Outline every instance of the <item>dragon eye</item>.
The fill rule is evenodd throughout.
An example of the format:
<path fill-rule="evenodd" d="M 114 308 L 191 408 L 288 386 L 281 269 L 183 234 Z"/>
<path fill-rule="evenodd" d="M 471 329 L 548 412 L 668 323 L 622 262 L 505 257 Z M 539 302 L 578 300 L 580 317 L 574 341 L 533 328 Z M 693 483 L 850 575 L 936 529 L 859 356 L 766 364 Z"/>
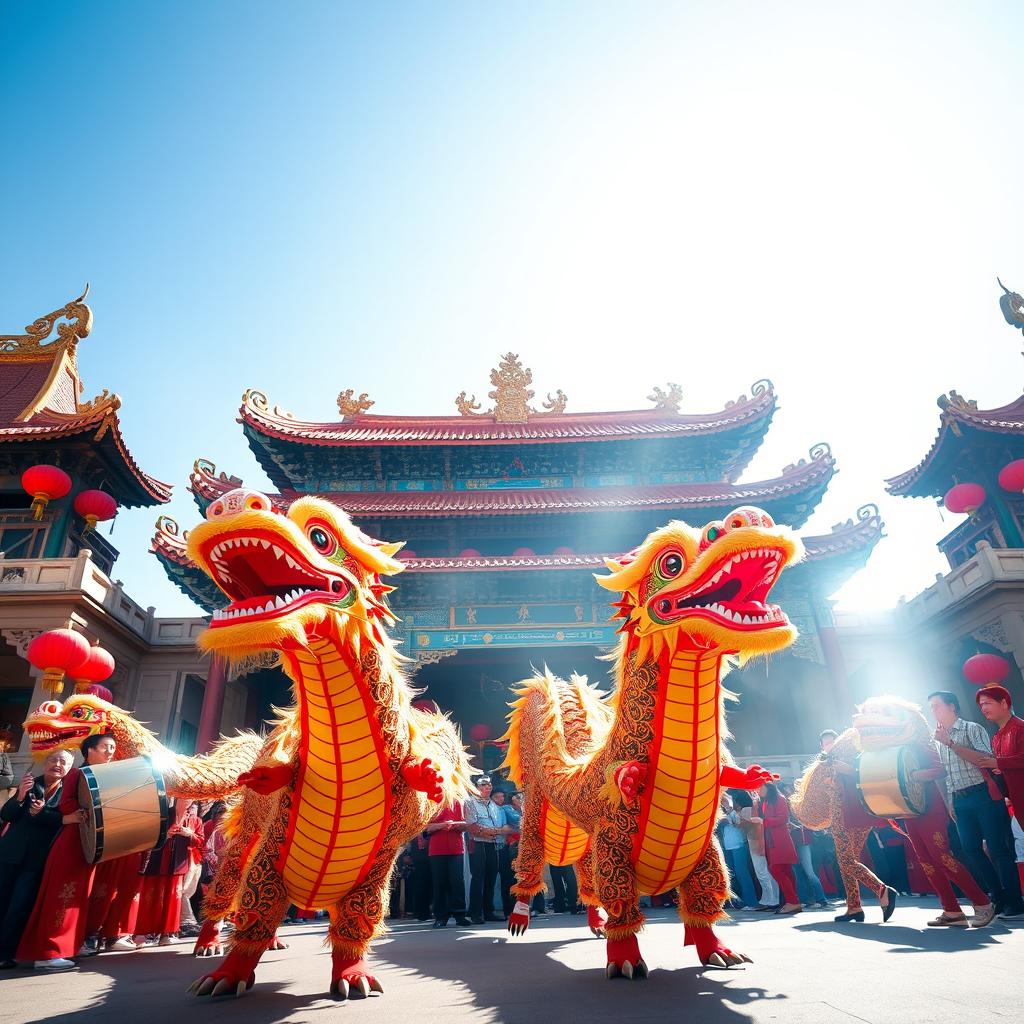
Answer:
<path fill-rule="evenodd" d="M 665 579 L 672 579 L 678 576 L 683 570 L 685 562 L 682 556 L 679 552 L 671 551 L 662 556 L 659 562 L 658 568 L 660 576 Z"/>
<path fill-rule="evenodd" d="M 307 530 L 307 536 L 314 547 L 321 555 L 329 555 L 334 552 L 337 546 L 337 541 L 327 530 L 320 526 L 313 526 Z"/>
<path fill-rule="evenodd" d="M 700 544 L 700 551 L 704 550 L 722 536 L 726 532 L 725 525 L 720 520 L 709 524 L 704 528 Z"/>
<path fill-rule="evenodd" d="M 81 708 L 76 708 L 72 710 L 71 715 L 72 718 L 81 719 L 83 716 L 83 712 Z"/>

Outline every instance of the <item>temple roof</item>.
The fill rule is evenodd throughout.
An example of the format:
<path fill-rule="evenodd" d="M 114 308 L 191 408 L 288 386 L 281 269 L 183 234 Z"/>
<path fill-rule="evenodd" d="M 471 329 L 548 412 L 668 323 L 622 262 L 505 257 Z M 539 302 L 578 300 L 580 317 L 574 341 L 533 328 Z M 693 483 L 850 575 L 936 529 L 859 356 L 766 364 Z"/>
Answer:
<path fill-rule="evenodd" d="M 169 501 L 172 487 L 144 473 L 132 457 L 121 432 L 118 414 L 120 398 L 105 391 L 84 404 L 80 399 L 83 389 L 77 366 L 77 344 L 91 332 L 92 314 L 82 296 L 36 321 L 20 335 L 0 335 L 0 443 L 13 443 L 42 447 L 82 439 L 93 449 L 114 481 L 111 488 L 122 505 L 152 505 Z M 57 338 L 49 340 L 56 326 Z"/>
<path fill-rule="evenodd" d="M 451 416 L 389 416 L 365 413 L 372 404 L 364 395 L 355 400 L 348 391 L 338 397 L 343 418 L 336 422 L 303 421 L 276 405 L 272 407 L 264 393 L 250 389 L 244 394 L 239 418 L 254 453 L 274 483 L 283 489 L 302 483 L 282 464 L 288 460 L 275 456 L 274 442 L 309 449 L 373 448 L 383 446 L 438 447 L 653 440 L 657 439 L 720 438 L 723 452 L 719 460 L 723 473 L 734 479 L 750 461 L 764 437 L 776 408 L 776 397 L 770 380 L 754 383 L 750 396 L 744 395 L 721 410 L 709 413 L 680 413 L 681 390 L 670 384 L 668 393 L 657 387 L 649 398 L 656 403 L 654 408 L 607 412 L 565 413 L 566 397 L 549 398 L 544 411 L 536 411 L 520 396 L 520 415 L 509 418 L 507 401 L 486 412 L 476 412 L 475 403 L 460 396 L 457 403 L 463 414 Z"/>
<path fill-rule="evenodd" d="M 874 547 L 882 536 L 883 525 L 876 505 L 867 505 L 858 510 L 857 517 L 835 525 L 829 534 L 804 536 L 805 559 L 790 570 L 787 576 L 805 575 L 809 570 L 814 572 L 825 594 L 832 593 L 865 564 Z M 605 570 L 605 557 L 617 557 L 622 553 L 598 554 L 573 554 L 558 555 L 407 557 L 399 556 L 408 572 L 429 574 L 475 572 Z M 160 516 L 150 550 L 155 553 L 176 585 L 209 612 L 223 604 L 224 598 L 209 578 L 192 562 L 187 553 L 187 531 L 182 532 L 171 517 Z"/>
<path fill-rule="evenodd" d="M 1024 439 L 1024 395 L 1005 406 L 990 410 L 979 410 L 975 401 L 967 400 L 954 391 L 937 399 L 942 412 L 937 436 L 925 458 L 915 467 L 886 481 L 887 490 L 893 495 L 913 497 L 942 497 L 959 476 L 966 480 L 977 463 L 979 442 L 985 434 L 992 438 L 1001 435 L 1008 439 Z"/>
<path fill-rule="evenodd" d="M 824 492 L 835 470 L 835 461 L 827 444 L 819 444 L 810 450 L 810 458 L 786 467 L 777 478 L 745 484 L 732 484 L 728 482 L 574 488 L 535 488 L 486 490 L 325 492 L 317 494 L 343 507 L 350 515 L 395 518 L 447 517 L 474 517 L 488 515 L 566 514 L 593 511 L 623 511 L 639 509 L 673 510 L 730 508 L 749 503 L 771 503 L 787 499 L 802 499 L 802 523 Z M 242 484 L 239 478 L 217 473 L 213 464 L 201 459 L 195 463 L 189 486 L 201 508 L 224 492 Z M 307 493 L 287 489 L 269 497 L 284 508 Z"/>

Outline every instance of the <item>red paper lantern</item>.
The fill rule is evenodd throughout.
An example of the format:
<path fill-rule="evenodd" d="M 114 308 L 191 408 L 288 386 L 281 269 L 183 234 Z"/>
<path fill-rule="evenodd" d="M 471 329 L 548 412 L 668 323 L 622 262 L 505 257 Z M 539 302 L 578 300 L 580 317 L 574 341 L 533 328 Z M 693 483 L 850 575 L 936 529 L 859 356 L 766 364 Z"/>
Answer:
<path fill-rule="evenodd" d="M 977 686 L 982 686 L 994 683 L 1001 683 L 1007 678 L 1010 668 L 1009 662 L 1004 658 L 998 655 L 987 653 L 982 653 L 973 656 L 966 661 L 963 666 L 963 674 L 968 681 Z"/>
<path fill-rule="evenodd" d="M 490 739 L 492 732 L 490 727 L 485 724 L 475 724 L 470 727 L 469 732 L 470 737 L 474 742 L 481 743 Z"/>
<path fill-rule="evenodd" d="M 986 492 L 982 486 L 974 483 L 963 483 L 956 485 L 946 492 L 944 499 L 944 505 L 950 511 L 956 513 L 966 513 L 972 515 L 983 505 L 986 499 Z"/>
<path fill-rule="evenodd" d="M 513 557 L 527 557 L 534 556 L 535 552 L 530 547 L 519 547 L 513 551 Z"/>
<path fill-rule="evenodd" d="M 22 474 L 21 481 L 23 489 L 33 496 L 32 506 L 34 519 L 39 520 L 46 505 L 51 500 L 60 499 L 70 492 L 72 484 L 70 476 L 58 467 L 45 464 L 39 464 L 28 469 Z"/>
<path fill-rule="evenodd" d="M 1024 492 L 1024 458 L 1009 463 L 999 472 L 998 481 L 1001 487 L 1009 492 L 1020 493 Z"/>
<path fill-rule="evenodd" d="M 72 675 L 76 682 L 76 692 L 91 692 L 90 686 L 103 682 L 111 676 L 115 667 L 114 659 L 106 650 L 95 644 L 89 650 L 88 656 L 83 663 L 70 670 Z"/>
<path fill-rule="evenodd" d="M 113 518 L 116 514 L 118 507 L 116 500 L 109 494 L 101 490 L 86 490 L 77 494 L 74 500 L 74 511 L 87 520 L 86 533 L 95 528 L 97 522 L 104 522 Z"/>
<path fill-rule="evenodd" d="M 28 644 L 27 657 L 31 664 L 44 672 L 42 683 L 43 688 L 53 695 L 60 693 L 63 687 L 63 673 L 72 671 L 84 663 L 90 654 L 90 646 L 82 635 L 70 629 L 59 629 L 46 632 L 35 638 Z"/>

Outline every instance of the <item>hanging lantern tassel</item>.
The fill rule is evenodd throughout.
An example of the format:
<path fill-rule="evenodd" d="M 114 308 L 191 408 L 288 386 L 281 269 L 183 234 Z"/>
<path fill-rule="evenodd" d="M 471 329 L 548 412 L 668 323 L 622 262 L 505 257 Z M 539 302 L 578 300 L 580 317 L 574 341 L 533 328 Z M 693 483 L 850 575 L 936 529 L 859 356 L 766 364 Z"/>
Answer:
<path fill-rule="evenodd" d="M 79 493 L 74 500 L 74 506 L 75 512 L 86 520 L 85 534 L 93 530 L 98 522 L 112 520 L 118 509 L 116 500 L 109 494 L 101 490 L 87 490 Z"/>
<path fill-rule="evenodd" d="M 44 509 L 50 500 L 56 500 L 62 498 L 69 493 L 72 485 L 71 478 L 57 466 L 42 464 L 28 468 L 22 475 L 21 480 L 23 489 L 33 496 L 32 507 L 34 520 L 40 520 Z"/>
<path fill-rule="evenodd" d="M 83 636 L 70 629 L 58 629 L 46 632 L 36 637 L 29 643 L 26 654 L 28 659 L 33 666 L 43 671 L 42 686 L 49 694 L 57 695 L 62 691 L 64 674 L 76 669 L 90 657 L 90 646 Z"/>

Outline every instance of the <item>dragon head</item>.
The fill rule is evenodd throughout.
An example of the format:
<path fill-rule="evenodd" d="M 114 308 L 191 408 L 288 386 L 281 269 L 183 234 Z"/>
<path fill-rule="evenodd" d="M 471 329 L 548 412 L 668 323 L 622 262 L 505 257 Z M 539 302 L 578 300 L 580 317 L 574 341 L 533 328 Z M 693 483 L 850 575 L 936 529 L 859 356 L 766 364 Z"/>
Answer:
<path fill-rule="evenodd" d="M 895 696 L 884 695 L 870 698 L 860 705 L 852 719 L 852 725 L 857 733 L 858 744 L 861 750 L 869 751 L 901 746 L 913 741 L 930 738 L 930 730 L 918 706 Z"/>
<path fill-rule="evenodd" d="M 240 659 L 258 652 L 306 643 L 309 637 L 334 633 L 358 643 L 361 635 L 383 642 L 381 625 L 395 621 L 384 599 L 393 588 L 381 583 L 380 575 L 399 573 L 403 567 L 394 557 L 402 545 L 378 543 L 361 532 L 338 506 L 310 496 L 299 499 L 284 513 L 275 508 L 265 495 L 239 487 L 209 505 L 205 521 L 189 532 L 188 554 L 228 597 L 228 606 L 215 612 L 210 627 L 199 637 L 202 648 Z"/>
<path fill-rule="evenodd" d="M 792 644 L 797 632 L 782 610 L 766 600 L 780 573 L 803 553 L 799 542 L 786 527 L 776 526 L 769 515 L 758 508 L 742 507 L 699 531 L 677 520 L 650 534 L 639 548 L 619 559 L 606 561 L 612 575 L 595 577 L 600 585 L 623 595 L 617 606 L 630 642 L 657 653 L 665 646 L 675 648 L 689 639 L 690 645 L 748 656 L 773 652 Z"/>
<path fill-rule="evenodd" d="M 91 694 L 73 694 L 64 703 L 54 700 L 45 701 L 31 713 L 25 721 L 23 727 L 30 740 L 30 751 L 34 759 L 40 759 L 59 749 L 77 750 L 83 740 L 89 736 L 110 732 L 113 725 L 113 717 L 118 709 L 111 704 Z"/>

